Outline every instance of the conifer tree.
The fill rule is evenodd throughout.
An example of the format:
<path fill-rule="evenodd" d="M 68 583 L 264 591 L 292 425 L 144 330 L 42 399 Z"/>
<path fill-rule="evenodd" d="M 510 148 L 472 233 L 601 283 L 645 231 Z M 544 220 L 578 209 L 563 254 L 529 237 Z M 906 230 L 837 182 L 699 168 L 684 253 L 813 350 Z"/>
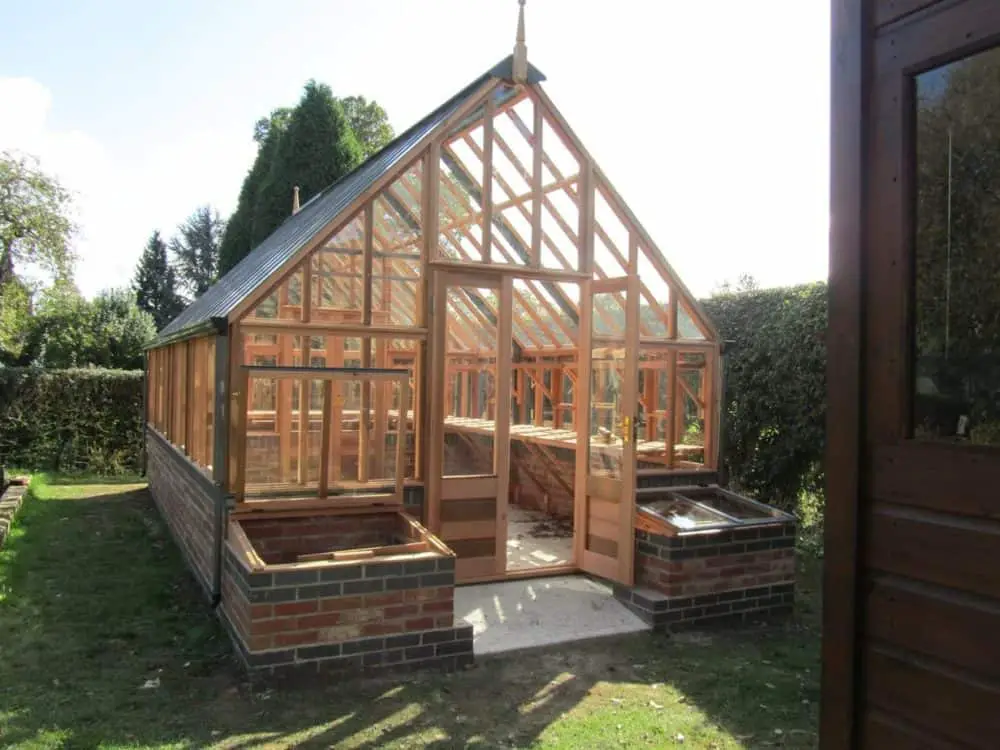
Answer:
<path fill-rule="evenodd" d="M 138 307 L 151 314 L 155 322 L 157 330 L 160 330 L 183 310 L 184 303 L 177 292 L 176 274 L 168 262 L 166 244 L 158 231 L 154 231 L 148 241 L 138 262 L 133 287 Z"/>
<path fill-rule="evenodd" d="M 303 96 L 291 114 L 286 128 L 281 135 L 268 175 L 260 190 L 255 208 L 251 234 L 253 247 L 263 241 L 290 216 L 294 186 L 300 187 L 300 199 L 303 204 L 357 166 L 362 158 L 362 150 L 347 119 L 341 104 L 333 95 L 329 87 L 311 80 L 306 84 Z"/>
<path fill-rule="evenodd" d="M 269 117 L 261 118 L 255 125 L 254 139 L 258 146 L 257 156 L 242 185 L 235 210 L 228 220 L 220 243 L 218 273 L 220 277 L 226 273 L 253 249 L 252 227 L 254 212 L 261 187 L 269 173 L 281 134 L 286 126 L 291 111 L 286 108 L 280 108 L 273 111 Z"/>
<path fill-rule="evenodd" d="M 188 219 L 178 227 L 178 235 L 171 240 L 170 247 L 175 263 L 175 271 L 179 285 L 191 299 L 199 297 L 216 281 L 218 271 L 220 243 L 224 224 L 217 211 L 206 204 L 196 209 Z"/>

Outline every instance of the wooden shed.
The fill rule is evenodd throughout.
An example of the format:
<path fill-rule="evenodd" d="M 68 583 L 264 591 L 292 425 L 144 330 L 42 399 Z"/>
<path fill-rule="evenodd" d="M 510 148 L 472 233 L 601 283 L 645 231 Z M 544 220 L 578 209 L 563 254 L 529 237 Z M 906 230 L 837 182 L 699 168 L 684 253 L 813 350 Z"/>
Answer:
<path fill-rule="evenodd" d="M 442 628 L 459 641 L 467 632 L 452 627 L 451 585 L 580 570 L 616 583 L 620 597 L 651 622 L 738 613 L 727 604 L 706 614 L 703 599 L 721 590 L 717 578 L 696 593 L 667 578 L 653 542 L 680 550 L 685 527 L 664 523 L 637 533 L 637 492 L 654 499 L 659 487 L 714 484 L 719 461 L 720 343 L 712 323 L 554 105 L 519 41 L 514 54 L 480 76 L 341 180 L 297 207 L 274 233 L 163 330 L 148 358 L 148 455 L 152 491 L 193 567 L 238 636 L 248 658 L 278 650 L 297 663 L 317 658 L 316 645 Z M 700 510 L 714 533 L 744 525 L 742 543 L 720 536 L 718 554 L 743 555 L 747 539 L 759 540 L 762 570 L 748 577 L 737 569 L 727 588 L 745 591 L 744 611 L 789 609 L 793 523 L 781 513 L 735 517 L 689 496 L 684 507 Z M 307 597 L 373 595 L 350 621 L 339 615 L 279 636 L 260 622 L 278 617 Z M 425 597 L 417 609 L 402 589 L 409 586 Z M 774 530 L 762 543 L 756 534 L 763 524 Z"/>
<path fill-rule="evenodd" d="M 833 4 L 832 53 L 832 178 L 826 548 L 821 739 L 823 748 L 995 748 L 1000 746 L 1000 431 L 1000 329 L 1000 228 L 996 198 L 1000 184 L 1000 4 L 992 0 L 836 0 Z"/>

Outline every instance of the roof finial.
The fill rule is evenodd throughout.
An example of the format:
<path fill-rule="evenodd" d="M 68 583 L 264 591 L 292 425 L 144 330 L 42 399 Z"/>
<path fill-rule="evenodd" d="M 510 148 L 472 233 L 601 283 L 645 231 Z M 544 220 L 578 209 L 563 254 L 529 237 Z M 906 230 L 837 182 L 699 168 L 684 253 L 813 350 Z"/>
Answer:
<path fill-rule="evenodd" d="M 293 192 L 292 215 L 296 214 L 300 209 L 300 191 L 299 186 L 293 186 Z"/>
<path fill-rule="evenodd" d="M 527 50 L 525 42 L 525 32 L 524 9 L 526 0 L 518 0 L 519 4 L 519 11 L 516 41 L 514 48 L 512 70 L 514 82 L 522 83 L 527 80 L 528 67 L 527 58 Z"/>

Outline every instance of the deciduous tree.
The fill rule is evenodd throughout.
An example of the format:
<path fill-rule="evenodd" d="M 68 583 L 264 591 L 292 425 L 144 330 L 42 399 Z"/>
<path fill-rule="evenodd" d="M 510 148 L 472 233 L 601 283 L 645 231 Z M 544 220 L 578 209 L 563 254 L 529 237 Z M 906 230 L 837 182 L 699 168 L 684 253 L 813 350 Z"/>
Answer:
<path fill-rule="evenodd" d="M 69 217 L 70 195 L 55 178 L 43 172 L 33 157 L 4 152 L 0 156 L 0 289 L 12 278 L 21 264 L 35 265 L 59 278 L 71 278 L 74 257 L 69 243 L 75 227 Z"/>

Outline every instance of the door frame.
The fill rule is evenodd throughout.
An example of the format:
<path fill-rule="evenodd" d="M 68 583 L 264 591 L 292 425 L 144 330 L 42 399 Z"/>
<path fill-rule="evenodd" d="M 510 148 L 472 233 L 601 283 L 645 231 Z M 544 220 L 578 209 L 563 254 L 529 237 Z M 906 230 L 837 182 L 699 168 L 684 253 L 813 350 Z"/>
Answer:
<path fill-rule="evenodd" d="M 481 566 L 472 568 L 456 560 L 456 581 L 460 582 L 499 577 L 505 575 L 510 472 L 510 448 L 513 279 L 507 274 L 468 272 L 433 269 L 429 366 L 431 374 L 429 399 L 428 472 L 425 488 L 426 517 L 429 529 L 436 534 L 442 534 L 442 501 L 463 497 L 463 491 L 471 491 L 476 498 L 495 497 L 495 545 L 494 564 L 488 569 Z M 493 470 L 490 474 L 448 477 L 444 475 L 444 459 L 445 419 L 448 407 L 445 401 L 445 363 L 447 355 L 447 295 L 449 288 L 471 287 L 492 289 L 498 291 L 495 417 L 493 439 Z"/>
<path fill-rule="evenodd" d="M 827 386 L 826 502 L 820 739 L 823 750 L 840 750 L 858 746 L 863 738 L 866 693 L 864 655 L 869 645 L 865 630 L 871 580 L 866 563 L 881 542 L 873 534 L 873 505 L 897 491 L 886 485 L 885 463 L 875 452 L 895 451 L 894 461 L 923 449 L 922 461 L 947 455 L 951 463 L 972 454 L 943 445 L 923 446 L 911 436 L 912 313 L 913 206 L 912 123 L 912 76 L 1000 44 L 1000 6 L 992 0 L 917 0 L 905 3 L 871 0 L 833 0 L 831 34 L 831 228 Z M 897 493 L 894 500 L 907 501 L 905 493 Z"/>
<path fill-rule="evenodd" d="M 628 586 L 634 584 L 635 501 L 637 458 L 635 447 L 638 410 L 639 301 L 640 291 L 635 259 L 631 256 L 628 277 L 587 281 L 581 285 L 581 307 L 578 357 L 577 408 L 577 442 L 574 517 L 574 551 L 578 567 L 585 572 Z M 624 367 L 622 397 L 623 409 L 621 430 L 622 446 L 621 472 L 618 478 L 591 476 L 590 459 L 590 443 L 593 396 L 592 391 L 594 336 L 593 323 L 593 305 L 596 294 L 620 292 L 625 295 Z M 617 533 L 617 555 L 612 557 L 588 548 L 590 498 L 609 500 L 618 504 Z M 637 255 L 637 246 L 633 236 L 630 242 L 630 256 Z"/>

